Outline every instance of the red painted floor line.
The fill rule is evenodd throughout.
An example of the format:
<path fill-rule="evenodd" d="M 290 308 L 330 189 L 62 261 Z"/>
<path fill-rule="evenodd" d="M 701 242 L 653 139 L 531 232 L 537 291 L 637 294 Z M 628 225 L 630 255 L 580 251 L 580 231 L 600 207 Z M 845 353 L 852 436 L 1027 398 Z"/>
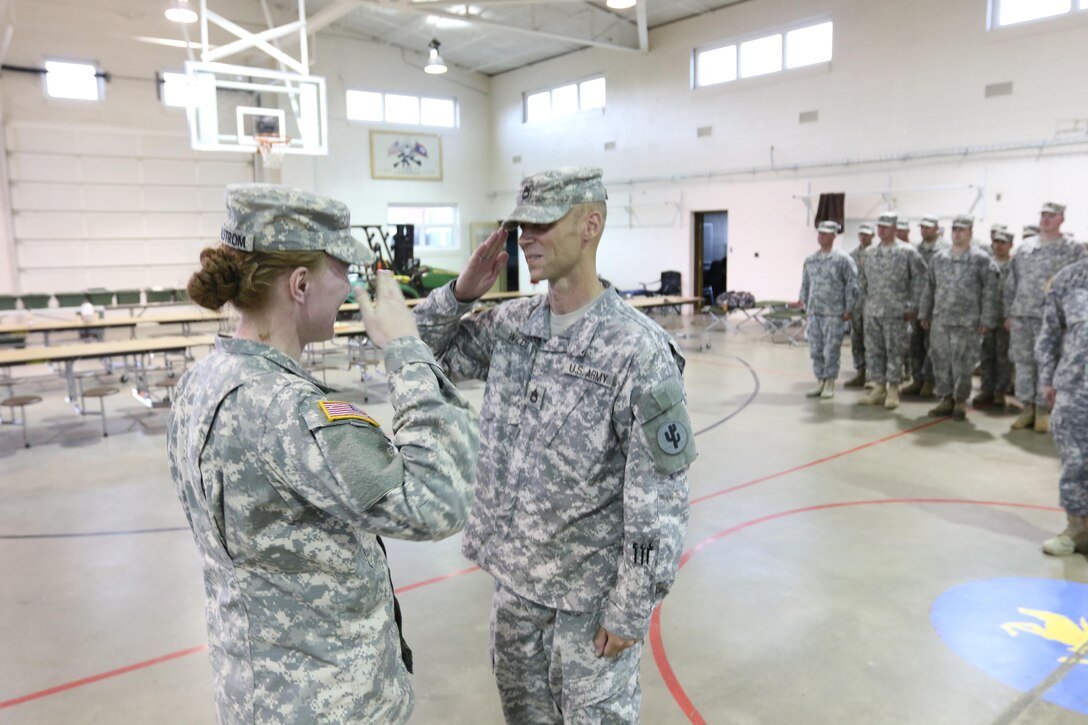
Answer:
<path fill-rule="evenodd" d="M 904 436 L 946 422 L 950 418 L 942 418 L 923 423 L 914 427 L 880 438 L 840 452 L 781 471 L 690 500 L 690 505 L 696 505 L 710 499 L 752 486 L 827 462 Z"/>
<path fill-rule="evenodd" d="M 946 504 L 1006 507 L 1058 512 L 1063 510 L 1058 507 L 1010 502 L 977 500 L 926 498 L 906 498 L 851 501 L 810 506 L 771 514 L 744 522 L 717 533 L 703 540 L 682 555 L 680 563 L 681 569 L 702 549 L 730 535 L 762 523 L 803 513 L 858 506 L 894 504 Z M 649 635 L 649 639 L 654 659 L 668 690 L 684 714 L 693 725 L 706 725 L 706 721 L 685 692 L 669 662 L 661 634 L 661 607 L 659 606 L 652 616 Z"/>
<path fill-rule="evenodd" d="M 0 709 L 7 708 L 100 681 L 183 657 L 206 650 L 208 645 L 201 645 L 109 671 L 12 699 L 0 702 Z"/>
<path fill-rule="evenodd" d="M 480 570 L 478 566 L 474 566 L 458 571 L 443 575 L 419 582 L 403 586 L 394 590 L 394 593 L 398 595 L 412 590 L 467 574 L 475 572 Z"/>

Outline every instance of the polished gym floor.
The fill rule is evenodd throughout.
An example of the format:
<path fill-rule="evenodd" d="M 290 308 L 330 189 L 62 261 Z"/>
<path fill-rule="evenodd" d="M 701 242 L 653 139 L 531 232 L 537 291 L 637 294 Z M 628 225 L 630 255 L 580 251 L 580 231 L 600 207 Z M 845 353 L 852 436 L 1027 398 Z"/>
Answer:
<path fill-rule="evenodd" d="M 686 339 L 688 401 L 701 455 L 690 470 L 691 514 L 685 556 L 675 587 L 655 617 L 643 653 L 643 722 L 768 724 L 997 723 L 1088 724 L 1088 567 L 1084 556 L 1053 559 L 1040 553 L 1039 543 L 1065 524 L 1056 506 L 1059 462 L 1049 435 L 1008 431 L 1011 414 L 972 410 L 966 423 L 925 417 L 932 402 L 906 400 L 896 412 L 856 406 L 860 393 L 839 389 L 833 401 L 809 401 L 803 392 L 812 385 L 807 347 L 774 343 L 753 323 Z M 58 380 L 41 365 L 16 387 L 46 400 L 29 408 L 31 449 L 22 448 L 21 430 L 0 427 L 0 723 L 210 723 L 214 721 L 199 561 L 167 471 L 164 410 L 147 410 L 126 393 L 106 399 L 109 437 L 102 437 L 99 419 L 76 417 Z M 486 647 L 491 580 L 461 557 L 458 536 L 440 543 L 389 542 L 389 557 L 416 660 L 416 723 L 501 723 Z M 333 355 L 328 379 L 387 426 L 392 417 L 378 374 L 364 405 L 359 373 Z M 701 323 L 666 317 L 665 326 L 696 332 Z M 464 389 L 478 405 L 483 386 L 469 382 Z M 846 348 L 842 380 L 851 372 Z"/>

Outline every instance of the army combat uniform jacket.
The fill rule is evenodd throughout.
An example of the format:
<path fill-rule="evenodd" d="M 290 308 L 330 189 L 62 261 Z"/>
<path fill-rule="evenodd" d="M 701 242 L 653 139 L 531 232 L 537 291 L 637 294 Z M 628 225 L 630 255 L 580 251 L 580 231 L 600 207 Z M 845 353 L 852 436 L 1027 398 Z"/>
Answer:
<path fill-rule="evenodd" d="M 859 295 L 857 280 L 857 266 L 853 258 L 845 252 L 833 248 L 827 254 L 819 251 L 808 256 L 804 262 L 802 284 L 799 298 L 804 305 L 806 313 L 810 315 L 830 315 L 840 318 L 845 313 L 853 311 Z"/>
<path fill-rule="evenodd" d="M 220 337 L 214 352 L 181 377 L 170 416 L 169 457 L 171 472 L 203 562 L 210 656 L 215 678 L 217 712 L 220 723 L 404 723 L 413 709 L 413 696 L 402 655 L 387 564 L 376 534 L 409 539 L 439 539 L 460 529 L 467 514 L 478 436 L 467 402 L 442 373 L 428 348 L 417 338 L 400 338 L 389 343 L 385 354 L 394 413 L 392 442 L 367 415 L 346 403 L 326 400 L 326 389 L 279 350 L 257 342 Z"/>
<path fill-rule="evenodd" d="M 863 311 L 866 318 L 883 317 L 901 318 L 907 311 L 915 311 L 923 288 L 926 269 L 922 256 L 910 245 L 897 240 L 893 245 L 872 244 L 864 253 L 864 264 L 859 265 L 859 283 L 864 301 Z"/>
<path fill-rule="evenodd" d="M 930 320 L 939 325 L 994 328 L 998 323 L 999 293 L 999 270 L 992 258 L 978 247 L 968 247 L 961 256 L 956 256 L 950 246 L 939 251 L 932 257 L 928 267 L 920 306 L 919 319 Z"/>
<path fill-rule="evenodd" d="M 463 539 L 463 553 L 507 588 L 532 601 L 552 608 L 580 612 L 601 611 L 601 626 L 624 638 L 639 639 L 646 634 L 653 607 L 667 594 L 677 571 L 688 514 L 687 468 L 696 455 L 682 384 L 683 358 L 664 331 L 607 288 L 564 336 L 552 337 L 547 296 L 512 301 L 475 316 L 461 318 L 471 307 L 455 299 L 451 284 L 432 293 L 415 311 L 421 333 L 453 378 L 468 377 L 487 381 L 480 419 L 482 446 L 478 465 L 476 494 Z"/>
<path fill-rule="evenodd" d="M 1046 283 L 1061 269 L 1086 257 L 1085 247 L 1075 241 L 1064 238 L 1045 243 L 1036 237 L 1023 244 L 1012 258 L 1004 283 L 1004 312 L 1007 317 L 1042 318 Z"/>

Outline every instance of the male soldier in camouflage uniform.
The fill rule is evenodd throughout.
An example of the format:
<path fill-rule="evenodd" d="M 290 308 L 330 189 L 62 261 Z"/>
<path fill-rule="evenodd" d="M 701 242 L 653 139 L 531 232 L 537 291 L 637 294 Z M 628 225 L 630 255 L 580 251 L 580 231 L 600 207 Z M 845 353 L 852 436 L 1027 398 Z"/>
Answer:
<path fill-rule="evenodd" d="M 474 317 L 462 318 L 475 300 L 488 290 L 506 263 L 505 229 L 496 230 L 475 252 L 458 280 L 432 293 L 415 311 L 423 335 L 452 375 L 487 380 L 481 414 L 482 449 L 478 467 L 476 495 L 463 540 L 463 553 L 496 579 L 491 628 L 492 665 L 508 723 L 637 723 L 641 696 L 638 677 L 641 646 L 654 607 L 667 594 L 677 570 L 688 513 L 687 468 L 696 455 L 682 382 L 684 359 L 668 335 L 596 277 L 596 251 L 605 226 L 606 194 L 599 169 L 573 168 L 535 174 L 523 180 L 517 205 L 503 226 L 521 225 L 520 245 L 533 281 L 549 280 L 549 295 L 509 302 Z"/>
<path fill-rule="evenodd" d="M 929 263 L 919 314 L 920 325 L 931 334 L 930 352 L 936 379 L 936 394 L 942 401 L 928 413 L 935 418 L 951 414 L 955 420 L 964 420 L 966 416 L 966 403 L 972 387 L 972 372 L 978 361 L 981 336 L 989 332 L 997 323 L 998 270 L 990 256 L 972 244 L 973 216 L 961 215 L 955 218 L 952 225 L 953 244 L 950 248 L 939 251 Z"/>
<path fill-rule="evenodd" d="M 837 222 L 824 220 L 818 227 L 819 251 L 805 259 L 799 303 L 807 313 L 806 330 L 814 372 L 819 384 L 805 395 L 829 399 L 834 396 L 834 383 L 838 376 L 845 321 L 850 321 L 857 297 L 857 267 L 850 255 L 832 247 L 839 230 Z"/>
<path fill-rule="evenodd" d="M 865 386 L 866 378 L 864 331 L 863 298 L 859 287 L 850 323 L 850 331 L 851 349 L 855 373 L 854 377 L 844 383 L 845 388 L 861 388 Z M 859 245 L 849 253 L 854 262 L 860 274 L 864 259 L 866 250 L 871 246 L 874 233 L 873 225 L 867 224 L 860 224 L 858 232 Z"/>
<path fill-rule="evenodd" d="M 1049 409 L 1037 380 L 1037 369 L 1034 357 L 1034 345 L 1041 325 L 1045 286 L 1048 280 L 1064 267 L 1085 257 L 1085 250 L 1081 245 L 1064 238 L 1061 232 L 1065 206 L 1048 201 L 1040 210 L 1040 235 L 1024 243 L 1012 260 L 1004 286 L 1005 328 L 1010 331 L 1010 355 L 1015 367 L 1015 393 L 1023 408 L 1021 413 L 1011 426 L 1013 430 L 1032 428 L 1037 432 L 1047 432 L 1049 428 Z"/>
<path fill-rule="evenodd" d="M 930 332 L 922 327 L 918 320 L 911 322 L 910 329 L 909 356 L 911 373 L 913 377 L 913 382 L 900 392 L 904 395 L 917 395 L 925 400 L 934 397 L 935 380 L 932 362 L 930 355 Z M 937 215 L 927 214 L 921 218 L 920 227 L 922 239 L 917 248 L 927 268 L 938 251 L 948 249 L 949 245 L 939 239 L 940 229 Z"/>
<path fill-rule="evenodd" d="M 896 237 L 898 241 L 910 244 L 910 222 L 906 219 L 901 219 L 897 221 L 896 228 Z"/>
<path fill-rule="evenodd" d="M 877 227 L 880 244 L 868 249 L 859 276 L 861 291 L 864 298 L 865 340 L 868 374 L 875 385 L 870 394 L 858 403 L 864 405 L 883 405 L 890 410 L 899 407 L 899 384 L 902 380 L 904 359 L 908 340 L 907 322 L 915 319 L 918 301 L 924 284 L 925 265 L 916 249 L 895 239 L 897 215 L 893 213 L 880 214 Z"/>
<path fill-rule="evenodd" d="M 404 723 L 412 712 L 411 655 L 399 634 L 400 616 L 379 534 L 408 539 L 440 539 L 459 531 L 471 498 L 478 434 L 469 405 L 443 373 L 420 338 L 397 287 L 387 272 L 379 282 L 376 309 L 364 295 L 363 312 L 368 334 L 384 351 L 394 415 L 391 441 L 374 420 L 347 402 L 327 400 L 328 388 L 305 372 L 298 359 L 306 343 L 331 338 L 336 312 L 348 292 L 348 265 L 368 263 L 369 250 L 350 236 L 348 208 L 340 202 L 280 186 L 251 184 L 228 187 L 223 243 L 237 251 L 208 248 L 189 288 L 195 300 L 208 302 L 200 287 L 236 290 L 218 295 L 238 307 L 242 318 L 234 337 L 220 337 L 215 350 L 181 377 L 170 414 L 168 444 L 171 473 L 203 561 L 210 656 L 215 680 L 219 723 Z M 248 269 L 237 264 L 282 268 L 266 294 L 238 275 Z M 318 268 L 295 266 L 291 253 L 326 252 Z M 235 267 L 230 275 L 210 266 L 225 259 Z M 259 299 L 238 296 L 247 290 Z"/>
<path fill-rule="evenodd" d="M 999 232 L 1004 232 L 1008 230 L 1008 225 L 1001 223 L 995 223 L 991 225 L 990 236 L 990 240 L 991 246 L 988 251 L 992 251 L 992 245 L 996 240 Z"/>
<path fill-rule="evenodd" d="M 1002 324 L 1005 317 L 1003 305 L 1003 285 L 1008 272 L 1011 259 L 1010 253 L 1013 243 L 1013 233 L 1006 229 L 993 232 L 992 253 L 1000 274 L 997 301 L 997 319 L 999 323 L 988 333 L 984 335 L 981 351 L 981 390 L 971 402 L 976 407 L 991 405 L 1003 409 L 1005 405 L 1005 398 L 1011 378 L 1011 362 L 1009 358 L 1009 333 Z"/>
<path fill-rule="evenodd" d="M 1088 554 L 1088 258 L 1066 267 L 1055 276 L 1046 297 L 1040 333 L 1035 348 L 1039 374 L 1039 382 L 1048 405 L 1053 407 L 1053 437 L 1063 463 L 1060 485 L 1060 503 L 1067 513 L 1067 528 L 1060 534 L 1046 541 L 1042 548 L 1048 555 L 1065 556 L 1077 552 Z"/>

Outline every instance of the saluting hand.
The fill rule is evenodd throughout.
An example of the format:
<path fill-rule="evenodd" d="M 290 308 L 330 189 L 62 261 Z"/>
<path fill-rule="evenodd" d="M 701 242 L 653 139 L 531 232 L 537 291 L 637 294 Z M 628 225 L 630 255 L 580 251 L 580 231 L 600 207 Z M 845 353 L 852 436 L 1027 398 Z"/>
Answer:
<path fill-rule="evenodd" d="M 508 234 L 504 228 L 500 227 L 489 235 L 486 241 L 474 251 L 464 270 L 457 278 L 454 288 L 454 295 L 460 302 L 469 302 L 478 299 L 491 288 L 509 259 L 509 254 L 504 250 Z"/>
<path fill-rule="evenodd" d="M 360 285 L 356 287 L 356 294 L 367 335 L 376 347 L 383 348 L 392 340 L 402 337 L 420 337 L 412 312 L 407 306 L 402 292 L 391 271 L 387 270 L 380 270 L 375 281 L 375 298 L 372 303 L 365 288 Z"/>

